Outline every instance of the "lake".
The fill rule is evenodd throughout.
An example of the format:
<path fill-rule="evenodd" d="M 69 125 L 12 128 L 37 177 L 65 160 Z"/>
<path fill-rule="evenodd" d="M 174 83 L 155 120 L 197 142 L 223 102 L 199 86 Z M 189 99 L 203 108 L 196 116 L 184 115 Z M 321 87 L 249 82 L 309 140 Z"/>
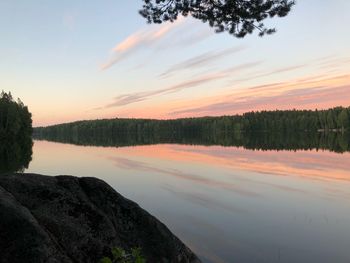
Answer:
<path fill-rule="evenodd" d="M 60 175 L 91 176 L 103 179 L 121 194 L 137 203 L 164 223 L 206 263 L 251 262 L 350 262 L 350 152 L 340 153 L 324 150 L 300 150 L 294 151 L 280 150 L 251 150 L 240 147 L 235 147 L 167 144 L 121 147 L 82 146 L 53 142 L 35 140 L 33 148 L 33 159 L 26 171 L 49 175 Z"/>

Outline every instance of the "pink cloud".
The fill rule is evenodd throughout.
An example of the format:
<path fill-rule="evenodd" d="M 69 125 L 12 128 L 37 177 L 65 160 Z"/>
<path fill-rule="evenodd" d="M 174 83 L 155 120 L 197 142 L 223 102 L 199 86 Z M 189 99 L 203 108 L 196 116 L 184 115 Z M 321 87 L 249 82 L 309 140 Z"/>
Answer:
<path fill-rule="evenodd" d="M 165 100 L 161 102 L 151 104 L 151 106 L 133 107 L 124 108 L 120 107 L 118 111 L 110 112 L 108 116 L 113 117 L 118 116 L 138 118 L 152 118 L 167 119 L 172 118 L 204 116 L 213 115 L 213 116 L 238 114 L 254 110 L 297 109 L 321 109 L 339 106 L 350 106 L 350 75 L 338 75 L 334 76 L 314 75 L 313 76 L 303 77 L 289 81 L 263 84 L 262 85 L 243 87 L 236 87 L 230 92 L 221 93 L 220 95 L 205 97 L 195 99 L 173 100 Z M 117 101 L 126 99 L 133 104 L 132 100 L 141 101 L 150 99 L 167 92 L 176 92 L 191 87 L 191 83 L 186 81 L 164 89 L 152 92 L 158 92 L 152 94 L 145 92 L 142 94 L 127 94 L 134 97 L 123 98 L 119 97 L 114 101 L 120 105 L 128 105 Z M 201 85 L 210 79 L 202 79 L 203 83 L 197 78 L 195 85 Z M 223 78 L 229 77 L 227 71 L 223 71 Z M 137 97 L 144 94 L 147 97 Z M 214 81 L 214 78 L 209 81 Z"/>
<path fill-rule="evenodd" d="M 217 61 L 229 56 L 235 53 L 245 50 L 247 48 L 244 46 L 236 46 L 238 47 L 229 48 L 217 51 L 211 51 L 203 53 L 185 60 L 179 63 L 175 64 L 161 74 L 159 75 L 162 77 L 166 77 L 170 75 L 179 71 L 182 71 L 187 69 L 190 70 L 208 65 L 209 65 L 215 61 Z"/>
<path fill-rule="evenodd" d="M 219 72 L 215 73 L 201 76 L 195 79 L 185 81 L 171 86 L 166 88 L 150 91 L 139 92 L 126 94 L 115 97 L 113 102 L 104 107 L 107 108 L 123 106 L 142 101 L 147 100 L 155 96 L 157 96 L 177 92 L 186 89 L 196 87 L 207 83 L 212 81 L 221 79 L 226 77 L 228 75 L 223 72 Z M 100 107 L 96 109 L 101 109 Z"/>
<path fill-rule="evenodd" d="M 262 96 L 245 96 L 245 95 L 222 98 L 221 101 L 191 108 L 177 110 L 170 113 L 171 116 L 179 116 L 220 115 L 241 113 L 254 110 L 294 109 L 292 108 L 303 109 L 327 108 L 340 105 L 346 106 L 350 106 L 350 85 L 344 85 L 346 86 L 330 87 L 325 87 L 319 86 L 289 90 L 281 93 Z"/>
<path fill-rule="evenodd" d="M 108 62 L 104 63 L 101 67 L 102 71 L 103 70 L 107 69 L 124 59 L 128 56 L 132 55 L 135 51 L 141 47 L 154 45 L 153 44 L 164 37 L 174 29 L 182 24 L 184 19 L 179 18 L 176 22 L 163 24 L 159 26 L 153 27 L 149 27 L 145 29 L 141 30 L 130 35 L 125 39 L 115 46 L 112 50 L 112 56 Z"/>

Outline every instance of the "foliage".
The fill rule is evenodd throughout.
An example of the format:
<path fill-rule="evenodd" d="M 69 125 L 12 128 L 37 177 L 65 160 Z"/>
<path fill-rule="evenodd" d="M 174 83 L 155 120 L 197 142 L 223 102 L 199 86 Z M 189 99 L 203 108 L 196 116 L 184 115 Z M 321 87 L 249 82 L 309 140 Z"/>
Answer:
<path fill-rule="evenodd" d="M 112 259 L 108 257 L 105 257 L 100 260 L 100 263 L 146 263 L 146 261 L 143 257 L 141 253 L 141 249 L 139 248 L 132 248 L 130 253 L 128 253 L 123 249 L 119 247 L 116 247 L 111 250 L 112 255 Z"/>
<path fill-rule="evenodd" d="M 32 123 L 31 114 L 28 109 L 19 98 L 17 102 L 12 97 L 11 93 L 2 92 L 0 95 L 0 139 L 5 139 L 9 140 L 13 139 L 18 140 L 24 140 L 32 135 Z"/>
<path fill-rule="evenodd" d="M 258 30 L 260 36 L 267 34 L 271 34 L 277 31 L 273 28 L 269 28 L 264 25 L 263 21 L 268 18 L 272 18 L 276 16 L 281 17 L 287 16 L 295 2 L 293 0 L 143 0 L 144 4 L 140 14 L 150 23 L 161 23 L 165 21 L 169 21 L 173 22 L 180 14 L 184 16 L 191 15 L 193 18 L 198 19 L 205 23 L 209 23 L 210 26 L 215 28 L 216 33 L 226 31 L 235 36 L 240 38 L 252 33 L 254 30 Z"/>
<path fill-rule="evenodd" d="M 349 117 L 350 113 L 350 108 L 337 107 L 332 109 L 319 111 L 300 111 L 296 110 L 286 111 L 274 111 L 252 112 L 241 115 L 216 117 L 189 118 L 185 119 L 167 120 L 131 119 L 114 119 L 83 121 L 38 128 L 35 129 L 35 138 L 84 145 L 109 146 L 123 146 L 166 143 L 237 146 L 242 146 L 249 149 L 259 149 L 266 150 L 271 149 L 282 150 L 311 149 L 326 149 L 338 152 L 350 151 L 349 137 L 347 131 L 350 131 Z"/>
<path fill-rule="evenodd" d="M 25 168 L 27 168 L 31 159 L 32 151 L 32 123 L 31 114 L 28 109 L 19 98 L 16 102 L 10 93 L 1 92 L 0 97 L 0 173 L 16 171 L 21 171 Z"/>

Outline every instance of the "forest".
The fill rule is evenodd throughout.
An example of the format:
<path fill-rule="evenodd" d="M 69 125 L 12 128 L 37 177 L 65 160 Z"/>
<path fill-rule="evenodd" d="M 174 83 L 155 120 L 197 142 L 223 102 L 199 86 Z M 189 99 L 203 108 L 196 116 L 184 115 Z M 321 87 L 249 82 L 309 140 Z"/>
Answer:
<path fill-rule="evenodd" d="M 32 133 L 33 131 L 31 114 L 28 109 L 19 98 L 16 102 L 10 93 L 1 92 L 0 97 L 0 173 L 7 172 L 22 171 L 28 167 L 32 154 Z"/>
<path fill-rule="evenodd" d="M 215 117 L 190 118 L 169 120 L 135 119 L 108 119 L 76 122 L 36 128 L 34 133 L 36 138 L 82 145 L 111 146 L 124 146 L 163 143 L 195 144 L 208 145 L 241 146 L 250 149 L 256 149 L 269 150 L 326 149 L 338 152 L 348 151 L 350 147 L 348 132 L 350 128 L 350 108 L 338 107 L 326 110 L 302 110 L 249 112 L 242 115 Z"/>
<path fill-rule="evenodd" d="M 0 96 L 0 140 L 6 139 L 7 140 L 12 140 L 21 141 L 31 137 L 32 133 L 32 121 L 31 114 L 28 109 L 28 107 L 24 105 L 22 101 L 19 98 L 16 102 L 10 93 L 5 93 L 3 90 Z"/>

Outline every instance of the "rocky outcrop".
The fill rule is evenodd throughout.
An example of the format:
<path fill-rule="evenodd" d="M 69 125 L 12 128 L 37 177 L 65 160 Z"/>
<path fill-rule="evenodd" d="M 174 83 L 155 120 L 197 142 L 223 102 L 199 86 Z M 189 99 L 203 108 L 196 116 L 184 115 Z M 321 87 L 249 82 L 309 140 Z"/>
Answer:
<path fill-rule="evenodd" d="M 140 247 L 148 263 L 186 263 L 199 262 L 196 256 L 176 237 L 169 231 L 167 227 L 132 201 L 126 199 L 111 188 L 107 183 L 95 178 L 80 178 L 69 176 L 62 176 L 52 177 L 33 174 L 0 175 L 0 262 L 24 262 L 28 263 L 35 262 L 85 262 L 98 262 L 103 256 L 110 256 L 110 248 L 115 247 L 121 247 L 128 250 L 134 247 Z"/>

